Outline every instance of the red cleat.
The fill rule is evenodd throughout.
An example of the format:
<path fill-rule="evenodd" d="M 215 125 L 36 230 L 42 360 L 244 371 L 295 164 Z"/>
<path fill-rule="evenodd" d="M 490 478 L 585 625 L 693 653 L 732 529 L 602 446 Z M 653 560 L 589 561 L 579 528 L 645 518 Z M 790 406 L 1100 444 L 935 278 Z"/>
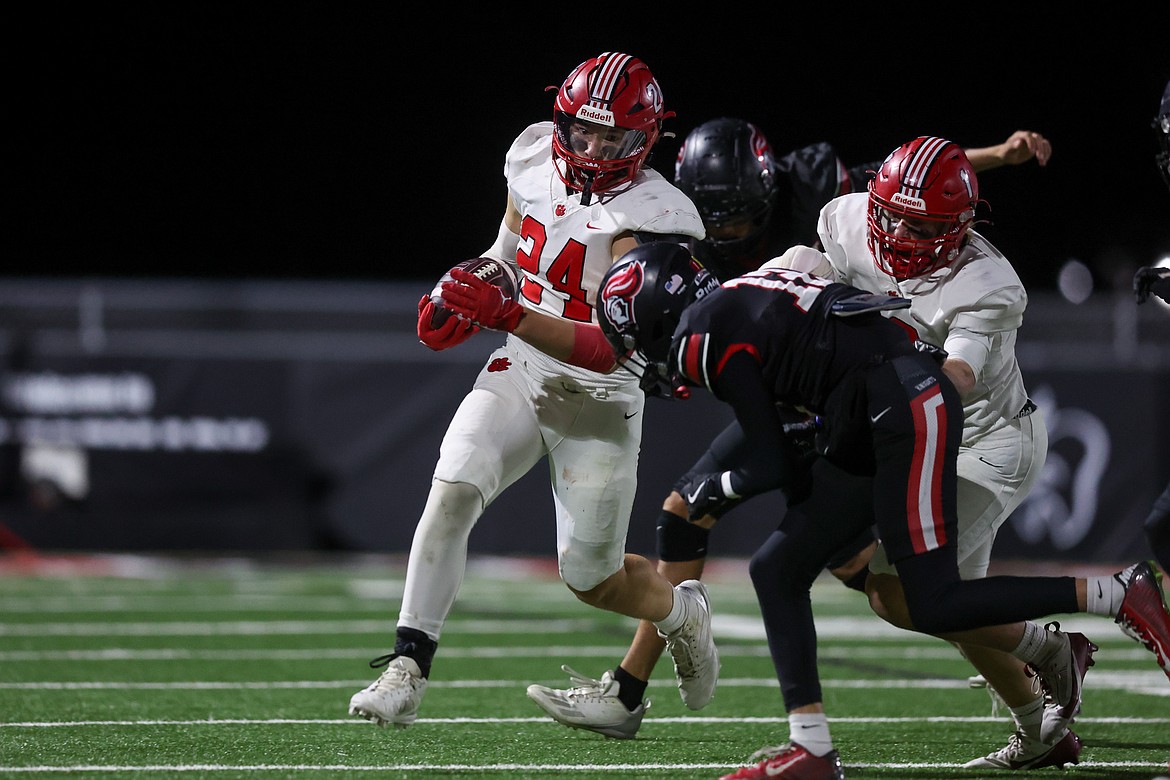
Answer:
<path fill-rule="evenodd" d="M 1125 586 L 1126 592 L 1115 621 L 1124 633 L 1140 643 L 1154 654 L 1158 664 L 1170 680 L 1170 616 L 1158 581 L 1161 576 L 1148 561 L 1143 561 L 1113 576 Z"/>
<path fill-rule="evenodd" d="M 752 755 L 752 759 L 763 757 L 766 758 L 758 764 L 742 768 L 731 774 L 722 776 L 719 780 L 773 780 L 778 777 L 784 780 L 844 780 L 844 773 L 838 752 L 834 750 L 821 757 L 815 756 L 798 744 L 789 743 L 778 747 L 764 748 Z"/>

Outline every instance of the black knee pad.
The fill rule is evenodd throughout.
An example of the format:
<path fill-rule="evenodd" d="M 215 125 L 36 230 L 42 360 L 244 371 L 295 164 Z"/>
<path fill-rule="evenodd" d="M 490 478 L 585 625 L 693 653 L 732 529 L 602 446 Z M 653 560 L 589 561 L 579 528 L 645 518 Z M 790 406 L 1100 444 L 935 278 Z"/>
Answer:
<path fill-rule="evenodd" d="M 658 556 L 661 561 L 676 562 L 692 561 L 707 557 L 708 542 L 710 530 L 693 524 L 669 511 L 661 510 L 657 523 L 657 538 Z"/>

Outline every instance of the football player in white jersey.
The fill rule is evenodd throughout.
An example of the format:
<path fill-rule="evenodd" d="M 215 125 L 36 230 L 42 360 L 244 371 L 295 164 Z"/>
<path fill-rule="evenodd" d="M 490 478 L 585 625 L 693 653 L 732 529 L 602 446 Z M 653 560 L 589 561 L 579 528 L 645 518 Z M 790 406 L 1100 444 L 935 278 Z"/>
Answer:
<path fill-rule="evenodd" d="M 416 719 L 442 629 L 465 573 L 468 536 L 483 510 L 504 490 L 547 456 L 555 508 L 558 567 L 562 580 L 582 602 L 655 624 L 666 639 L 681 685 L 708 699 L 717 682 L 720 661 L 711 636 L 708 593 L 698 580 L 672 586 L 646 558 L 624 552 L 635 489 L 644 397 L 636 377 L 615 367 L 615 357 L 596 325 L 594 311 L 600 280 L 616 259 L 642 241 L 661 240 L 682 243 L 705 236 L 701 219 L 693 203 L 645 162 L 668 116 L 658 84 L 644 62 L 626 54 L 608 51 L 579 65 L 557 90 L 552 121 L 534 123 L 518 136 L 506 154 L 507 205 L 496 242 L 483 255 L 516 265 L 519 281 L 516 300 L 504 297 L 500 289 L 456 269 L 442 296 L 459 315 L 432 326 L 435 304 L 427 294 L 419 302 L 418 336 L 435 351 L 455 346 L 483 328 L 510 333 L 503 346 L 493 352 L 449 424 L 411 548 L 393 652 L 371 662 L 371 667 L 387 666 L 376 681 L 350 698 L 349 713 L 378 723 L 406 727 Z"/>

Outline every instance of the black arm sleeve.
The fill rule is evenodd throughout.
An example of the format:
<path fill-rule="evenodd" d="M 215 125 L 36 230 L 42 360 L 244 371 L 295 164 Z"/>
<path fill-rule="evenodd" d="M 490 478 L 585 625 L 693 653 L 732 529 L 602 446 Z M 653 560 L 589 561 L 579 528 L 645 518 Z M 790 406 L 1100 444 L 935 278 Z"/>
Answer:
<path fill-rule="evenodd" d="M 800 468 L 800 451 L 784 432 L 771 387 L 766 385 L 757 361 L 745 351 L 739 351 L 730 357 L 720 371 L 712 389 L 717 397 L 732 407 L 739 425 L 745 436 L 744 458 L 731 471 L 731 487 L 739 496 L 747 497 L 780 487 L 790 498 L 802 488 L 804 470 Z"/>
<path fill-rule="evenodd" d="M 742 461 L 748 450 L 745 434 L 738 420 L 734 420 L 712 440 L 707 449 L 700 457 L 673 485 L 673 490 L 681 494 L 683 487 L 700 475 L 729 470 Z"/>

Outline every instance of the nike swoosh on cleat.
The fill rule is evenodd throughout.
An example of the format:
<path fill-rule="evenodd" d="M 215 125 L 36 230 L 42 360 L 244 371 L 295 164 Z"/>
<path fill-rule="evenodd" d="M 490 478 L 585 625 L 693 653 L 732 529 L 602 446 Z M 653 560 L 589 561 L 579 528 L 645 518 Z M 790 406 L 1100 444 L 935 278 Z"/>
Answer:
<path fill-rule="evenodd" d="M 764 769 L 765 775 L 769 777 L 781 776 L 786 770 L 799 760 L 800 756 L 796 756 L 782 764 L 773 766 L 771 765 L 766 765 Z"/>

